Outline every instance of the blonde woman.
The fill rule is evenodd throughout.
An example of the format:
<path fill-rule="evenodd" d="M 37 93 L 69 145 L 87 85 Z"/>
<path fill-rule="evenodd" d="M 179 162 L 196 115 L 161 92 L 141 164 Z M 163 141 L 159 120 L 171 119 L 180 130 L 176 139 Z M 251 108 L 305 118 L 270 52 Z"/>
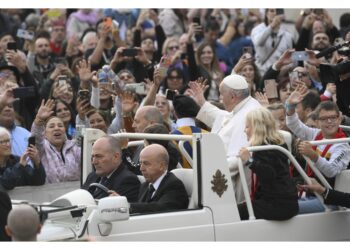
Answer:
<path fill-rule="evenodd" d="M 289 165 L 288 158 L 281 152 L 277 150 L 273 150 L 259 151 L 252 154 L 245 148 L 241 148 L 239 155 L 245 165 L 251 169 L 253 175 L 252 178 L 251 194 L 254 213 L 257 219 L 280 220 L 285 220 L 295 216 L 298 212 L 298 201 L 297 190 L 289 174 Z M 246 125 L 245 132 L 247 135 L 250 146 L 269 145 L 277 145 L 288 148 L 282 136 L 278 131 L 278 126 L 271 112 L 265 108 L 259 108 L 249 112 L 246 117 Z M 240 212 L 241 220 L 248 219 L 248 214 L 246 204 L 245 203 L 237 205 Z"/>

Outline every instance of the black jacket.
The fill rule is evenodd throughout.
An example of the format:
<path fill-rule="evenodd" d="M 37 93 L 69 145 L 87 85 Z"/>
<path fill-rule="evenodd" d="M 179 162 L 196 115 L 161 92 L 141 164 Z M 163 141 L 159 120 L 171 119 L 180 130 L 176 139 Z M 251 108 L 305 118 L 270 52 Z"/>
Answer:
<path fill-rule="evenodd" d="M 183 183 L 172 173 L 168 172 L 164 177 L 160 184 L 158 188 L 155 192 L 150 202 L 147 202 L 146 199 L 148 193 L 148 189 L 149 183 L 146 182 L 142 184 L 140 189 L 138 201 L 137 203 L 130 203 L 130 213 L 140 213 L 155 212 L 171 210 L 182 209 L 187 209 L 189 201 L 187 193 Z"/>
<path fill-rule="evenodd" d="M 297 190 L 295 185 L 290 176 L 289 169 L 289 165 L 288 158 L 281 152 L 277 150 L 267 150 L 263 151 L 253 152 L 253 162 L 250 167 L 252 171 L 257 175 L 258 181 L 257 191 L 255 195 L 255 199 L 277 199 L 290 200 L 297 201 Z M 287 148 L 287 147 L 284 143 L 284 147 Z"/>
<path fill-rule="evenodd" d="M 5 167 L 0 169 L 0 189 L 2 185 L 2 187 L 8 190 L 10 190 L 17 186 L 36 185 L 44 185 L 45 183 L 46 174 L 44 169 L 42 165 L 40 164 L 39 168 L 34 167 L 34 168 L 29 165 L 21 166 L 19 163 L 20 157 L 11 155 L 7 161 Z"/>
<path fill-rule="evenodd" d="M 350 208 L 350 193 L 346 193 L 338 191 L 331 189 L 330 188 L 327 197 L 324 201 L 325 204 L 336 205 L 342 206 Z"/>
<path fill-rule="evenodd" d="M 140 186 L 140 183 L 136 175 L 129 170 L 127 168 L 124 164 L 121 164 L 108 179 L 107 183 L 103 185 L 105 185 L 108 189 L 113 190 L 122 196 L 126 196 L 129 202 L 137 201 L 138 194 Z M 103 192 L 95 192 L 95 188 L 89 189 L 90 184 L 94 183 L 98 183 L 101 181 L 101 177 L 97 176 L 95 170 L 88 175 L 86 182 L 83 184 L 82 188 L 89 191 L 93 195 L 95 199 L 100 199 L 108 196 Z"/>
<path fill-rule="evenodd" d="M 7 217 L 12 207 L 11 201 L 7 193 L 0 191 L 0 241 L 10 241 L 11 239 L 5 232 L 5 225 L 7 225 Z"/>

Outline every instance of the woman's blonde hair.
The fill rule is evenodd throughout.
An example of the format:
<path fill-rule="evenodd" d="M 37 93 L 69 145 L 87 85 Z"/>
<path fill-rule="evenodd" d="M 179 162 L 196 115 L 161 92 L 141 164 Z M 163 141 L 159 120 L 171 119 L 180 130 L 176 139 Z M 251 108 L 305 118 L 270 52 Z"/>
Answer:
<path fill-rule="evenodd" d="M 251 146 L 256 146 L 266 144 L 273 144 L 280 145 L 285 142 L 283 136 L 279 133 L 277 123 L 271 112 L 267 109 L 263 107 L 256 109 L 249 112 L 246 117 L 246 124 L 249 124 L 252 130 L 252 134 L 250 140 Z"/>
<path fill-rule="evenodd" d="M 170 37 L 166 38 L 166 39 L 163 44 L 162 51 L 162 55 L 167 55 L 167 51 L 168 47 L 171 42 L 176 42 L 178 45 L 179 47 L 179 38 L 175 36 L 174 37 Z"/>

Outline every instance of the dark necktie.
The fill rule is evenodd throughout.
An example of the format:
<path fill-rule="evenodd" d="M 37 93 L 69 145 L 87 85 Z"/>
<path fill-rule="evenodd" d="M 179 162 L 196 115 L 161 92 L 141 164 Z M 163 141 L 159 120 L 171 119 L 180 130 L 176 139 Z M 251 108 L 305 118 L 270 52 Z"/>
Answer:
<path fill-rule="evenodd" d="M 151 184 L 150 184 L 148 188 L 147 198 L 146 202 L 150 202 L 152 198 L 152 195 L 155 190 L 154 186 Z"/>
<path fill-rule="evenodd" d="M 98 198 L 102 198 L 102 196 L 100 195 L 104 194 L 102 190 L 98 188 L 96 188 L 94 192 L 93 196 L 95 199 Z M 102 177 L 99 183 L 106 187 L 107 187 L 108 182 L 108 178 L 106 177 Z"/>
<path fill-rule="evenodd" d="M 275 40 L 277 36 L 277 33 L 271 33 L 272 41 L 272 45 L 271 43 L 273 49 L 275 46 Z"/>

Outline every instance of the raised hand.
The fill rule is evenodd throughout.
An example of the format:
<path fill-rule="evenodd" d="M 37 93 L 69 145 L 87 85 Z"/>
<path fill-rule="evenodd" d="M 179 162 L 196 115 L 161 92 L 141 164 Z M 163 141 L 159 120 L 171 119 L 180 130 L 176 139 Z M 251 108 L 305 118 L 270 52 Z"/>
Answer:
<path fill-rule="evenodd" d="M 285 51 L 280 57 L 276 63 L 276 67 L 278 71 L 281 70 L 282 67 L 289 64 L 293 63 L 293 61 L 291 57 L 293 52 L 295 52 L 295 49 L 289 49 Z"/>
<path fill-rule="evenodd" d="M 87 83 L 91 81 L 96 84 L 97 87 L 98 80 L 96 75 L 96 71 L 91 72 L 91 64 L 85 60 L 81 60 L 76 67 L 77 67 L 79 75 L 80 81 L 84 83 Z"/>
<path fill-rule="evenodd" d="M 21 57 L 19 53 L 14 51 L 15 50 L 7 50 L 6 54 L 6 58 L 8 62 L 12 64 L 18 69 L 20 73 L 24 73 L 25 72 L 27 67 L 26 65 L 26 61 Z"/>
<path fill-rule="evenodd" d="M 135 93 L 133 93 L 129 91 L 124 91 L 122 95 L 122 110 L 123 114 L 127 114 L 132 112 L 135 107 Z"/>
<path fill-rule="evenodd" d="M 206 101 L 204 96 L 205 86 L 203 89 L 203 85 L 200 83 L 196 81 L 190 81 L 189 84 L 190 90 L 186 92 L 191 96 L 189 97 L 191 97 L 195 100 L 198 105 L 200 106 L 204 105 L 205 101 Z"/>
<path fill-rule="evenodd" d="M 255 96 L 254 96 L 257 101 L 263 106 L 265 107 L 269 105 L 269 101 L 267 96 L 266 93 L 256 92 L 255 91 Z"/>
<path fill-rule="evenodd" d="M 286 103 L 293 105 L 296 105 L 302 101 L 305 96 L 306 96 L 308 92 L 308 88 L 302 82 L 298 81 L 295 82 L 299 83 L 296 88 L 291 94 L 286 101 Z"/>
<path fill-rule="evenodd" d="M 50 99 L 48 99 L 48 100 L 45 104 L 45 100 L 42 100 L 42 101 L 36 116 L 36 121 L 37 119 L 42 122 L 47 120 L 54 112 L 53 110 L 55 106 L 55 104 L 54 100 Z"/>

